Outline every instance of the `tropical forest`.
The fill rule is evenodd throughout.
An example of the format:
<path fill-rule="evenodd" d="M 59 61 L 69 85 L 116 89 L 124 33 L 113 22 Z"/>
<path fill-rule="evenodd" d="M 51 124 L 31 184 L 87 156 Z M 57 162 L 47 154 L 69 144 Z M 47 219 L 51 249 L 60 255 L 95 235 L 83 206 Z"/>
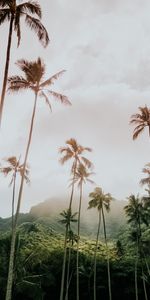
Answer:
<path fill-rule="evenodd" d="M 38 1 L 34 0 L 0 0 L 0 167 L 0 300 L 150 300 L 150 149 L 149 145 L 150 131 L 150 21 L 149 17 L 150 5 L 148 0 L 144 2 L 139 1 L 107 0 L 69 0 Z"/>

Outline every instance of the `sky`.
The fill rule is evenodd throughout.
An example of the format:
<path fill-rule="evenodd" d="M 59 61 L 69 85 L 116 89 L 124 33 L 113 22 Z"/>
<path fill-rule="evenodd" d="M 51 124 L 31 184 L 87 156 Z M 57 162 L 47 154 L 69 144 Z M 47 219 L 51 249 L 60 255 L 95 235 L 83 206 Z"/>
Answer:
<path fill-rule="evenodd" d="M 29 30 L 23 22 L 21 23 L 22 31 L 22 38 L 20 47 L 18 49 L 15 33 L 13 37 L 9 75 L 21 74 L 15 63 L 18 59 L 36 60 L 39 55 L 43 59 L 46 65 L 46 74 L 47 78 L 61 70 L 66 70 L 62 77 L 58 79 L 53 89 L 67 95 L 73 105 L 67 107 L 57 103 L 51 98 L 53 111 L 51 114 L 45 103 L 39 100 L 36 117 L 32 142 L 28 160 L 30 167 L 30 176 L 31 182 L 30 186 L 25 186 L 22 200 L 21 211 L 26 213 L 32 206 L 49 198 L 60 199 L 69 199 L 69 190 L 70 162 L 62 167 L 59 162 L 60 156 L 58 152 L 60 147 L 65 145 L 65 141 L 74 137 L 81 145 L 90 147 L 94 150 L 86 156 L 93 162 L 95 173 L 91 179 L 106 192 L 110 192 L 117 200 L 124 200 L 131 194 L 143 193 L 144 189 L 140 188 L 139 181 L 143 176 L 142 169 L 149 160 L 150 147 L 147 128 L 137 141 L 132 140 L 133 127 L 129 124 L 131 115 L 138 112 L 138 106 L 149 106 L 150 96 L 150 20 L 149 16 L 150 4 L 149 0 L 125 0 L 50 0 L 40 1 L 43 15 L 42 21 L 49 33 L 50 45 L 44 50 L 34 33 Z M 24 157 L 34 99 L 34 95 L 30 91 L 15 95 L 7 94 L 4 110 L 3 121 L 0 136 L 0 159 L 1 165 L 5 165 L 3 159 L 13 155 Z M 1 197 L 0 216 L 5 218 L 11 214 L 11 198 L 12 190 L 8 186 L 11 179 L 0 176 L 0 193 Z M 8 30 L 8 23 L 0 27 L 0 82 L 1 86 L 5 59 Z M 88 193 L 93 190 L 95 186 L 86 185 L 84 189 L 85 201 L 88 201 Z"/>

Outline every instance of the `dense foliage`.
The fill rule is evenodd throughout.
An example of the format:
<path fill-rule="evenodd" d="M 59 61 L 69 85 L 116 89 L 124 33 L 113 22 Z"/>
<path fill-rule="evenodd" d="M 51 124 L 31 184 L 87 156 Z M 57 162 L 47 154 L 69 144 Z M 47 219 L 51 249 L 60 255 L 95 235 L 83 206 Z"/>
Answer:
<path fill-rule="evenodd" d="M 28 221 L 24 222 L 18 227 L 16 248 L 15 267 L 13 291 L 13 299 L 17 300 L 21 299 L 23 300 L 34 299 L 38 300 L 43 299 L 49 299 L 50 294 L 52 299 L 59 299 L 59 293 L 60 289 L 63 254 L 64 239 L 63 234 L 52 229 L 54 225 L 50 226 L 50 218 L 40 218 L 36 220 L 31 220 L 27 214 Z M 134 233 L 131 225 L 125 225 L 121 228 L 117 238 L 109 240 L 108 244 L 109 250 L 112 289 L 112 295 L 113 299 L 126 299 L 130 300 L 135 299 L 134 280 L 134 269 L 136 250 L 134 239 Z M 95 245 L 95 240 L 85 237 L 80 239 L 79 257 L 80 295 L 81 299 L 93 299 L 93 264 Z M 109 299 L 108 293 L 107 270 L 107 262 L 106 247 L 101 236 L 98 246 L 97 257 L 97 297 L 103 299 Z M 5 295 L 10 245 L 11 236 L 9 231 L 1 233 L 0 244 L 0 299 L 4 299 Z M 76 254 L 77 246 L 75 242 L 71 248 L 71 253 L 69 289 L 69 298 L 73 300 L 76 299 Z M 145 250 L 148 266 L 150 263 L 150 229 L 146 225 L 142 225 L 142 229 L 143 243 Z M 141 262 L 138 263 L 138 284 L 139 300 L 144 300 L 144 295 L 141 271 Z M 150 276 L 148 273 L 146 265 L 144 265 L 144 270 L 147 293 L 150 293 L 150 286 L 149 282 Z M 69 239 L 66 246 L 69 252 Z M 57 221 L 58 226 L 62 225 Z M 25 216 L 22 215 L 24 221 Z"/>

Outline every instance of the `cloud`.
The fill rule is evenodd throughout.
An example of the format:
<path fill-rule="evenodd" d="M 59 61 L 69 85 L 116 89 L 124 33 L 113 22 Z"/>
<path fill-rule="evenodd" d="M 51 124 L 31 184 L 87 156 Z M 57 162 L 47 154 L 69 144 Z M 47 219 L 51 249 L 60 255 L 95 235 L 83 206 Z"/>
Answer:
<path fill-rule="evenodd" d="M 61 193 L 66 195 L 69 176 L 69 164 L 63 167 L 59 165 L 58 147 L 63 146 L 67 138 L 74 137 L 82 144 L 93 148 L 93 153 L 88 156 L 95 164 L 95 182 L 118 198 L 124 198 L 130 194 L 138 191 L 142 167 L 149 161 L 149 143 L 146 131 L 136 142 L 132 141 L 132 128 L 129 124 L 130 116 L 138 110 L 138 106 L 148 104 L 150 96 L 149 82 L 150 72 L 150 60 L 149 56 L 150 50 L 150 26 L 149 13 L 150 5 L 149 1 L 135 0 L 131 1 L 117 0 L 91 0 L 75 1 L 61 0 L 57 1 L 53 0 L 51 2 L 45 1 L 40 1 L 43 8 L 43 21 L 49 32 L 51 43 L 47 49 L 43 49 L 34 35 L 23 26 L 21 47 L 16 50 L 16 38 L 13 42 L 11 58 L 10 74 L 17 74 L 18 70 L 14 64 L 16 60 L 23 57 L 31 60 L 39 56 L 43 56 L 47 67 L 46 78 L 62 69 L 68 70 L 53 88 L 67 95 L 72 103 L 72 107 L 63 107 L 52 100 L 53 108 L 53 114 L 49 113 L 45 104 L 39 101 L 36 117 L 32 145 L 30 150 L 29 161 L 31 168 L 32 185 L 29 189 L 25 188 L 23 205 L 22 209 L 28 210 L 31 205 L 50 197 Z M 3 124 L 0 141 L 1 157 L 24 153 L 26 144 L 34 99 L 32 93 L 14 95 L 7 96 Z M 8 31 L 8 25 L 0 29 L 2 45 L 0 79 L 4 65 L 5 57 L 6 35 Z M 3 198 L 2 207 L 6 202 L 9 207 L 9 198 L 4 178 L 0 183 Z M 1 215 L 6 215 L 8 210 L 6 208 L 1 210 Z M 86 194 L 92 188 L 87 186 L 85 190 Z"/>

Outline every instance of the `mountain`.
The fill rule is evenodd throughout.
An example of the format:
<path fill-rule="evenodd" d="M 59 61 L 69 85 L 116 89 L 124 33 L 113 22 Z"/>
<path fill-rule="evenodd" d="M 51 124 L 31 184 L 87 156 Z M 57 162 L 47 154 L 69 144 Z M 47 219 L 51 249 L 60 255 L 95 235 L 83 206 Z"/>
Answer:
<path fill-rule="evenodd" d="M 61 201 L 55 198 L 51 198 L 44 201 L 32 207 L 29 213 L 24 214 L 20 214 L 18 222 L 18 225 L 28 222 L 33 222 L 43 224 L 47 226 L 53 230 L 60 233 L 64 232 L 64 228 L 60 222 L 61 218 L 60 213 L 68 206 L 66 201 Z M 122 201 L 114 200 L 111 204 L 111 209 L 109 213 L 105 212 L 107 230 L 108 236 L 115 238 L 117 235 L 119 230 L 126 222 L 124 210 L 123 208 L 127 203 L 127 201 Z M 98 214 L 96 209 L 87 209 L 88 205 L 85 201 L 83 204 L 81 218 L 81 235 L 86 236 L 90 238 L 94 238 L 97 230 Z M 7 230 L 11 229 L 11 218 L 0 218 L 0 231 L 3 232 Z M 72 227 L 75 232 L 76 230 L 76 223 Z M 72 211 L 77 211 L 77 208 Z M 78 203 L 77 201 L 73 202 Z M 100 229 L 103 230 L 103 228 Z"/>

